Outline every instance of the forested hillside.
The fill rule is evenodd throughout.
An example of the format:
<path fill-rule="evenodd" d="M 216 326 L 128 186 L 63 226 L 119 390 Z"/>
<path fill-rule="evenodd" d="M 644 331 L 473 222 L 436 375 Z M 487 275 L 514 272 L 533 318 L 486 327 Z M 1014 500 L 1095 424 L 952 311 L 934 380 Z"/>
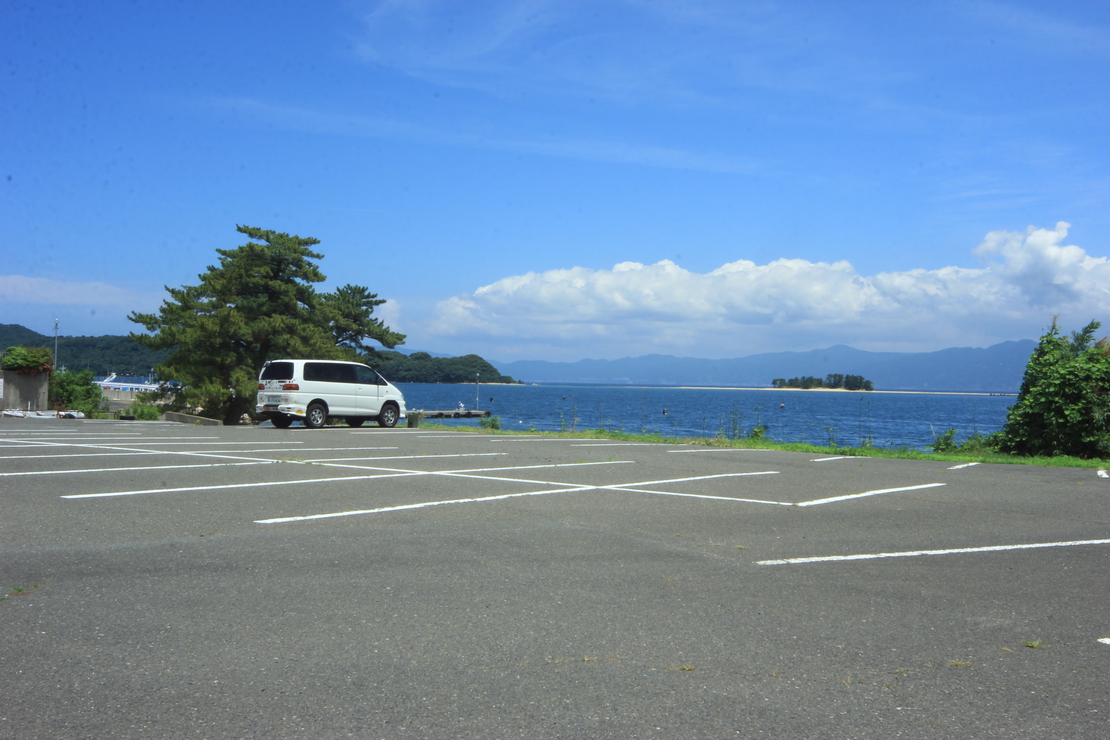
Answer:
<path fill-rule="evenodd" d="M 58 355 L 55 359 L 57 367 L 75 371 L 89 369 L 96 375 L 106 375 L 113 372 L 123 376 L 150 376 L 153 367 L 166 359 L 169 351 L 152 351 L 138 344 L 126 336 L 107 335 L 98 337 L 76 336 L 59 336 L 57 341 Z M 0 350 L 13 346 L 46 347 L 53 352 L 55 344 L 54 337 L 42 335 L 20 325 L 0 324 Z"/>
<path fill-rule="evenodd" d="M 162 362 L 168 357 L 170 350 L 152 351 L 125 336 L 80 337 L 60 336 L 58 340 L 58 366 L 75 371 L 90 369 L 96 375 L 106 375 L 113 372 L 121 376 L 149 376 L 154 366 Z M 389 381 L 423 383 L 463 383 L 474 382 L 477 373 L 482 383 L 516 383 L 511 377 L 502 375 L 494 366 L 479 356 L 473 354 L 450 358 L 436 357 L 424 352 L 416 352 L 408 356 L 393 350 L 378 350 L 377 355 L 382 359 L 378 369 Z M 0 324 L 0 350 L 12 346 L 45 347 L 53 351 L 55 338 L 39 334 L 20 325 Z"/>
<path fill-rule="evenodd" d="M 385 360 L 377 369 L 384 377 L 392 382 L 425 383 L 464 383 L 475 382 L 477 375 L 481 383 L 517 383 L 512 377 L 502 375 L 495 367 L 478 355 L 471 354 L 459 357 L 438 358 L 424 352 L 416 352 L 406 357 L 401 353 L 393 351 L 379 351 Z"/>

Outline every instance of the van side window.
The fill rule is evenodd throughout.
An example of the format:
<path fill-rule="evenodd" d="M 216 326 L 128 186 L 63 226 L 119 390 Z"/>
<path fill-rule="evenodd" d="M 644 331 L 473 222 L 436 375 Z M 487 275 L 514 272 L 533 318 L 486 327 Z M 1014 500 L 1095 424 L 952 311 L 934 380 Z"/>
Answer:
<path fill-rule="evenodd" d="M 374 385 L 379 383 L 377 374 L 372 370 L 364 366 L 355 366 L 355 370 L 357 375 L 357 383 L 365 385 Z"/>
<path fill-rule="evenodd" d="M 312 381 L 355 383 L 355 366 L 332 363 L 306 363 L 304 371 L 305 381 Z"/>

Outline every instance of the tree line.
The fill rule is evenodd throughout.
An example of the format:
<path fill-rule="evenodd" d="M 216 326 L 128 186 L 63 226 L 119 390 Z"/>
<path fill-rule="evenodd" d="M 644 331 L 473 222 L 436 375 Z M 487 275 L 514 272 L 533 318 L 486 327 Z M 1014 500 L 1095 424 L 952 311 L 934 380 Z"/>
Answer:
<path fill-rule="evenodd" d="M 57 365 L 73 372 L 88 370 L 91 376 L 105 376 L 113 373 L 125 377 L 146 377 L 151 375 L 154 367 L 165 362 L 171 353 L 169 349 L 151 350 L 128 336 L 105 335 L 94 337 L 59 336 L 59 355 L 66 361 Z M 422 351 L 407 355 L 395 350 L 378 349 L 375 356 L 363 356 L 359 359 L 376 368 L 390 381 L 420 383 L 473 383 L 476 374 L 480 374 L 481 382 L 498 383 L 516 383 L 513 378 L 503 375 L 485 359 L 473 354 L 457 357 L 435 357 Z M 44 352 L 51 358 L 46 363 L 54 367 L 56 363 L 52 355 L 53 339 L 19 325 L 0 325 L 0 347 L 19 348 Z M 6 364 L 11 364 L 15 370 L 15 361 L 13 356 Z"/>
<path fill-rule="evenodd" d="M 418 383 L 518 383 L 512 377 L 503 375 L 487 361 L 475 354 L 470 354 L 459 357 L 434 357 L 425 352 L 416 352 L 408 356 L 396 351 L 382 351 L 383 361 L 376 367 L 384 377 L 393 382 Z"/>
<path fill-rule="evenodd" d="M 820 388 L 843 389 L 853 391 L 870 391 L 874 390 L 872 382 L 859 375 L 839 374 L 828 374 L 825 379 L 809 376 L 798 377 L 787 379 L 778 378 L 772 380 L 772 388 L 788 388 L 811 389 Z"/>
<path fill-rule="evenodd" d="M 59 336 L 58 355 L 51 363 L 71 371 L 90 370 L 93 375 L 107 375 L 113 372 L 121 376 L 150 376 L 152 368 L 168 359 L 169 352 L 150 350 L 126 336 L 118 335 L 98 336 Z M 3 324 L 0 328 L 0 347 L 22 346 L 32 348 L 54 348 L 54 338 L 45 336 L 19 325 Z"/>

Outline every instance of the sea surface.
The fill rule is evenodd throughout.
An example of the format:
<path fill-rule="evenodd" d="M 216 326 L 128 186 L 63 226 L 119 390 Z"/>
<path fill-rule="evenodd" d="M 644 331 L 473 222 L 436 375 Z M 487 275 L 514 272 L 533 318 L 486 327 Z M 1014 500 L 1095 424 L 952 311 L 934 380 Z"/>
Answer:
<path fill-rule="evenodd" d="M 489 410 L 500 419 L 503 430 L 566 431 L 596 429 L 686 437 L 745 437 L 757 426 L 766 427 L 765 436 L 781 442 L 806 442 L 820 445 L 902 447 L 922 449 L 933 443 L 935 437 L 954 427 L 958 443 L 974 433 L 987 434 L 1001 429 L 1016 396 L 930 393 L 891 393 L 562 385 L 463 385 L 398 383 L 409 409 L 452 410 L 461 403 L 470 409 Z M 478 426 L 478 419 L 436 421 L 450 425 Z"/>

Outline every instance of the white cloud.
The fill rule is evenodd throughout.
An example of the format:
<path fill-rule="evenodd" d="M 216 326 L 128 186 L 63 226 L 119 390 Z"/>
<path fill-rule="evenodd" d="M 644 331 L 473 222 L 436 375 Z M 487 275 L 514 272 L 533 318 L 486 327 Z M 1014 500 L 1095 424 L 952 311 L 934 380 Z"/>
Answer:
<path fill-rule="evenodd" d="M 15 303 L 61 305 L 93 305 L 117 307 L 133 307 L 137 310 L 150 310 L 152 295 L 139 293 L 119 286 L 98 282 L 63 281 L 19 275 L 0 275 L 0 303 Z"/>
<path fill-rule="evenodd" d="M 0 322 L 21 325 L 44 334 L 52 331 L 53 321 L 58 318 L 62 334 L 99 336 L 105 334 L 123 334 L 139 330 L 139 326 L 127 320 L 127 315 L 133 311 L 147 312 L 156 310 L 165 296 L 164 292 L 145 291 L 101 282 L 87 281 L 66 281 L 20 275 L 0 275 Z"/>
<path fill-rule="evenodd" d="M 1011 339 L 1037 336 L 1056 313 L 1083 323 L 1110 315 L 1110 259 L 1089 256 L 1081 247 L 1061 244 L 1070 225 L 1062 221 L 1052 230 L 1031 227 L 1024 232 L 994 231 L 973 252 L 985 262 L 981 268 L 946 267 L 863 276 L 847 260 L 828 263 L 785 258 L 761 265 L 743 259 L 704 274 L 690 272 L 667 260 L 651 265 L 625 261 L 606 271 L 578 267 L 508 277 L 441 303 L 431 329 L 434 337 L 490 347 L 485 351 L 499 359 L 613 357 L 659 352 L 704 357 L 734 357 L 774 350 L 807 349 L 841 343 L 872 350 L 925 351 L 951 346 L 981 346 Z"/>

